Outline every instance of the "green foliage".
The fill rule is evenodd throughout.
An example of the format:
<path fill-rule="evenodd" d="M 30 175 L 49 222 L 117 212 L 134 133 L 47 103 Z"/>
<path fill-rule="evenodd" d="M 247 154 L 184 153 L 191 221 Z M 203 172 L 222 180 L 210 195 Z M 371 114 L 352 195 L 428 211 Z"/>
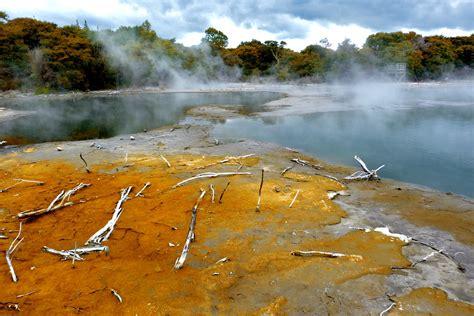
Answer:
<path fill-rule="evenodd" d="M 235 48 L 228 48 L 228 37 L 222 32 L 212 27 L 208 28 L 202 41 L 205 45 L 185 47 L 172 39 L 159 38 L 148 20 L 137 26 L 121 26 L 117 30 L 91 31 L 85 22 L 81 28 L 78 21 L 72 26 L 59 27 L 53 23 L 27 18 L 8 19 L 6 12 L 0 11 L 0 90 L 21 89 L 42 93 L 60 90 L 92 90 L 131 86 L 166 85 L 178 80 L 180 76 L 193 76 L 202 81 L 213 80 L 227 76 L 235 69 L 239 67 L 243 79 L 266 75 L 281 81 L 308 78 L 313 81 L 354 78 L 361 69 L 368 75 L 379 75 L 385 71 L 387 65 L 395 63 L 406 63 L 410 80 L 440 79 L 450 72 L 472 73 L 474 66 L 474 35 L 461 37 L 422 36 L 413 32 L 376 33 L 369 36 L 362 48 L 358 48 L 348 40 L 342 41 L 334 51 L 327 39 L 322 39 L 318 45 L 310 45 L 299 53 L 288 49 L 284 41 L 269 40 L 262 42 L 255 40 L 243 42 Z"/>

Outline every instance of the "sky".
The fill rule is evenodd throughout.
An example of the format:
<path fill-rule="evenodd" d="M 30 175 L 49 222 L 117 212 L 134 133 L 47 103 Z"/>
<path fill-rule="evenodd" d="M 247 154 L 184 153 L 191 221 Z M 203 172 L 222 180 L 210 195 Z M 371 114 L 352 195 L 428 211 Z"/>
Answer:
<path fill-rule="evenodd" d="M 312 44 L 318 44 L 321 39 L 327 38 L 334 48 L 347 38 L 360 47 L 369 35 L 377 32 L 412 31 L 425 35 L 465 36 L 474 33 L 474 0 L 292 0 L 247 0 L 233 1 L 211 0 L 62 0 L 0 0 L 0 11 L 6 11 L 10 18 L 27 17 L 53 22 L 59 25 L 75 24 L 77 19 L 82 26 L 86 19 L 90 28 L 114 29 L 122 25 L 135 26 L 148 20 L 161 38 L 174 38 L 179 42 L 187 46 L 199 44 L 204 35 L 204 31 L 211 26 L 225 33 L 229 38 L 229 47 L 236 47 L 240 42 L 255 39 L 262 41 L 269 40 L 285 41 L 288 48 L 299 51 Z"/>

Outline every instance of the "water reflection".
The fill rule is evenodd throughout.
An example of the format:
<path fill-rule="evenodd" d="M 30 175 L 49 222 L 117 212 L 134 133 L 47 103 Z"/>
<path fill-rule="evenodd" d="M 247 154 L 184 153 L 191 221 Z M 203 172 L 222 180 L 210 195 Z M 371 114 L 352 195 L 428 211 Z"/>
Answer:
<path fill-rule="evenodd" d="M 195 106 L 210 104 L 220 104 L 243 105 L 241 111 L 247 113 L 256 112 L 261 104 L 280 98 L 281 94 L 276 93 L 228 92 L 224 93 L 177 93 L 157 94 L 145 93 L 130 95 L 100 96 L 58 99 L 39 98 L 23 100 L 10 100 L 0 106 L 21 110 L 35 111 L 35 114 L 0 123 L 0 139 L 6 140 L 11 144 L 19 144 L 63 140 L 75 140 L 97 138 L 108 138 L 119 134 L 139 132 L 145 129 L 151 129 L 166 125 L 174 124 L 184 118 L 186 109 Z"/>
<path fill-rule="evenodd" d="M 297 148 L 332 162 L 349 165 L 357 165 L 352 157 L 356 154 L 360 155 L 370 166 L 387 165 L 381 172 L 382 176 L 420 184 L 446 191 L 456 192 L 474 198 L 474 114 L 473 107 L 432 107 L 396 111 L 382 110 L 335 112 L 261 119 L 257 118 L 246 118 L 229 120 L 224 124 L 216 126 L 215 133 L 218 138 L 247 138 L 276 143 L 286 146 Z"/>

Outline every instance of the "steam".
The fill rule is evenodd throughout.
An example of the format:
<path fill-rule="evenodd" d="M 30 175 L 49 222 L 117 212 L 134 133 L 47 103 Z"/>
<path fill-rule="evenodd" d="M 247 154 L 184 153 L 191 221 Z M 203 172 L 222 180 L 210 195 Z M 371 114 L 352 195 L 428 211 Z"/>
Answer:
<path fill-rule="evenodd" d="M 220 56 L 213 54 L 211 49 L 207 43 L 189 47 L 185 47 L 170 40 L 159 39 L 159 45 L 145 43 L 132 32 L 117 34 L 110 31 L 103 31 L 97 33 L 97 39 L 104 47 L 112 66 L 118 70 L 118 77 L 119 85 L 137 87 L 161 87 L 175 89 L 191 89 L 208 88 L 219 85 L 224 82 L 236 81 L 241 77 L 240 68 L 226 66 Z"/>

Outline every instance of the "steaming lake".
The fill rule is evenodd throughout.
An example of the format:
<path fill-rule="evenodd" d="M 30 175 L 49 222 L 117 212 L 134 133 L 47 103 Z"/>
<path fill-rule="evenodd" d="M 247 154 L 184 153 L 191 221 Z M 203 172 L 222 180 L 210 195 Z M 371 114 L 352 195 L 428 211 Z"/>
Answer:
<path fill-rule="evenodd" d="M 218 121 L 213 121 L 186 117 L 185 111 L 191 107 L 210 104 L 244 105 L 241 112 L 249 113 L 261 110 L 260 105 L 282 97 L 282 94 L 267 92 L 227 92 L 223 93 L 177 93 L 155 94 L 151 93 L 105 96 L 92 96 L 73 98 L 45 98 L 4 100 L 0 106 L 21 110 L 37 111 L 31 115 L 0 123 L 0 140 L 6 139 L 11 143 L 36 143 L 49 141 L 105 138 L 120 134 L 140 132 L 144 129 L 150 129 L 178 123 L 190 123 L 211 124 L 215 126 L 214 135 L 221 140 L 246 138 L 275 143 L 298 149 L 334 163 L 356 166 L 354 154 L 361 156 L 372 169 L 386 163 L 385 168 L 380 172 L 381 176 L 418 184 L 467 196 L 474 198 L 474 106 L 471 99 L 462 99 L 470 105 L 461 106 L 454 100 L 442 101 L 428 100 L 431 106 L 397 110 L 379 109 L 332 112 L 298 115 L 256 117 L 248 116 Z"/>

